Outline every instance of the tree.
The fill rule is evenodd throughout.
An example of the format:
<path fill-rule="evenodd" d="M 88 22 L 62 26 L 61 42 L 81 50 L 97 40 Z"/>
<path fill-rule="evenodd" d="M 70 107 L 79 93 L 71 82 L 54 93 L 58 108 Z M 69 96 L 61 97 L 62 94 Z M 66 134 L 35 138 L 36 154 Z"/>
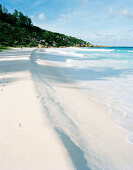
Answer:
<path fill-rule="evenodd" d="M 64 46 L 75 46 L 73 45 L 81 46 L 85 46 L 87 42 L 84 41 L 73 37 L 64 35 L 65 34 L 55 33 L 50 31 L 44 30 L 32 24 L 32 20 L 27 16 L 25 16 L 22 12 L 18 12 L 15 8 L 15 12 L 14 10 L 13 14 L 8 13 L 7 9 L 4 6 L 3 9 L 1 4 L 0 7 L 0 44 L 4 45 L 17 46 L 37 46 L 38 43 L 45 44 L 43 45 L 50 46 L 57 46 L 55 47 Z"/>
<path fill-rule="evenodd" d="M 24 13 L 19 12 L 18 19 L 18 25 L 23 25 L 21 26 L 25 25 L 26 17 L 22 14 Z"/>
<path fill-rule="evenodd" d="M 12 15 L 16 18 L 18 18 L 18 11 L 15 9 Z"/>
<path fill-rule="evenodd" d="M 25 16 L 25 23 L 27 26 L 31 26 L 32 24 L 32 23 L 31 19 L 27 16 Z"/>
<path fill-rule="evenodd" d="M 32 41 L 28 44 L 28 47 L 37 47 L 38 45 L 36 42 Z"/>
<path fill-rule="evenodd" d="M 4 7 L 6 6 L 3 6 L 3 11 L 2 9 L 3 13 L 8 14 L 8 10 Z"/>
<path fill-rule="evenodd" d="M 2 5 L 0 3 L 0 12 L 2 12 Z"/>

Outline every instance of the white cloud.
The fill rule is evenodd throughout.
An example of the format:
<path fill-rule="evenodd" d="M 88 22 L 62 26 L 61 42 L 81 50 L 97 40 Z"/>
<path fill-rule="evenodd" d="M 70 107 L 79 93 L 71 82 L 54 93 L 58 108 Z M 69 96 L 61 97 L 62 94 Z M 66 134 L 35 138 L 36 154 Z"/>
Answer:
<path fill-rule="evenodd" d="M 42 14 L 39 14 L 38 19 L 41 20 L 45 20 L 45 16 L 44 13 L 40 13 Z"/>
<path fill-rule="evenodd" d="M 83 4 L 87 4 L 88 2 L 88 0 L 83 0 Z"/>
<path fill-rule="evenodd" d="M 62 14 L 60 15 L 61 19 L 63 19 L 64 20 L 68 18 L 68 14 Z"/>
<path fill-rule="evenodd" d="M 41 0 L 38 0 L 40 1 L 36 1 L 36 2 L 32 4 L 30 8 L 33 8 L 43 3 L 45 1 Z"/>
<path fill-rule="evenodd" d="M 121 16 L 124 16 L 130 19 L 133 19 L 133 13 L 130 12 L 128 8 L 123 9 L 120 13 Z"/>
<path fill-rule="evenodd" d="M 32 15 L 30 18 L 33 20 L 35 17 Z"/>
<path fill-rule="evenodd" d="M 109 8 L 108 12 L 109 14 L 113 14 L 113 8 L 111 8 L 113 7 Z"/>
<path fill-rule="evenodd" d="M 120 12 L 120 15 L 124 16 L 128 16 L 129 15 L 129 11 L 128 8 L 126 8 Z"/>

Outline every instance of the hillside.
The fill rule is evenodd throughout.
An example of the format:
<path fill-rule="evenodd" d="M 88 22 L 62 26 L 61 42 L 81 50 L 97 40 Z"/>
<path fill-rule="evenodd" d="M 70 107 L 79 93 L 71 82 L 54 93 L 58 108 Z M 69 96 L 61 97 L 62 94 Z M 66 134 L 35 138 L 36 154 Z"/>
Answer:
<path fill-rule="evenodd" d="M 56 33 L 42 29 L 38 27 L 33 25 L 32 22 L 31 18 L 30 18 L 22 13 L 15 10 L 12 14 L 7 12 L 9 11 L 1 5 L 0 6 L 0 45 L 11 46 L 30 46 L 28 47 L 36 46 L 39 44 L 40 44 L 46 47 L 59 47 L 63 46 L 67 47 L 74 46 L 88 46 L 91 44 L 87 42 L 80 39 L 78 39 L 74 37 L 63 35 L 65 34 Z"/>

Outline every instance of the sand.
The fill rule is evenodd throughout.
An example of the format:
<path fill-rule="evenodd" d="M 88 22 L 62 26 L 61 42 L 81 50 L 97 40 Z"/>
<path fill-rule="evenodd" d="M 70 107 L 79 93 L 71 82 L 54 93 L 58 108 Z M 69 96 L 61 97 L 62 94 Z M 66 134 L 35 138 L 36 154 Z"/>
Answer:
<path fill-rule="evenodd" d="M 0 53 L 0 170 L 40 170 L 57 169 L 55 170 L 63 169 L 68 170 L 73 169 L 71 165 L 71 160 L 68 159 L 68 155 L 66 151 L 54 131 L 50 123 L 43 112 L 39 99 L 38 95 L 36 92 L 29 69 L 29 57 L 31 53 L 32 49 L 28 49 L 22 50 L 17 49 L 10 52 L 6 52 Z"/>
<path fill-rule="evenodd" d="M 78 89 L 75 83 L 67 79 L 67 75 L 62 68 L 44 59 L 39 57 L 40 52 L 36 49 L 28 48 L 16 49 L 0 53 L 0 170 L 64 170 L 69 170 L 73 169 L 82 170 L 92 169 L 123 170 L 128 170 L 133 169 L 133 145 L 126 140 L 127 133 L 116 125 L 114 121 L 109 114 L 107 107 L 95 101 L 90 100 L 89 98 Z"/>

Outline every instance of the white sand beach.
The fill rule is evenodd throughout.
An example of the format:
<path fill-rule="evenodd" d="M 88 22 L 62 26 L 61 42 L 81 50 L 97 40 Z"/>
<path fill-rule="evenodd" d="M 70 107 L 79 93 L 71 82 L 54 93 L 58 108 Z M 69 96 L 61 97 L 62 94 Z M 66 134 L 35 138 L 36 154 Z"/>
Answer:
<path fill-rule="evenodd" d="M 73 169 L 82 170 L 86 170 L 90 169 L 95 170 L 133 170 L 133 145 L 126 140 L 127 132 L 117 126 L 112 118 L 108 113 L 106 105 L 103 105 L 95 101 L 90 100 L 85 94 L 81 93 L 74 81 L 67 80 L 67 74 L 62 67 L 52 62 L 48 61 L 48 55 L 46 60 L 44 51 L 44 58 L 39 56 L 40 53 L 38 49 L 30 48 L 8 50 L 0 53 L 0 170 L 69 170 Z"/>

